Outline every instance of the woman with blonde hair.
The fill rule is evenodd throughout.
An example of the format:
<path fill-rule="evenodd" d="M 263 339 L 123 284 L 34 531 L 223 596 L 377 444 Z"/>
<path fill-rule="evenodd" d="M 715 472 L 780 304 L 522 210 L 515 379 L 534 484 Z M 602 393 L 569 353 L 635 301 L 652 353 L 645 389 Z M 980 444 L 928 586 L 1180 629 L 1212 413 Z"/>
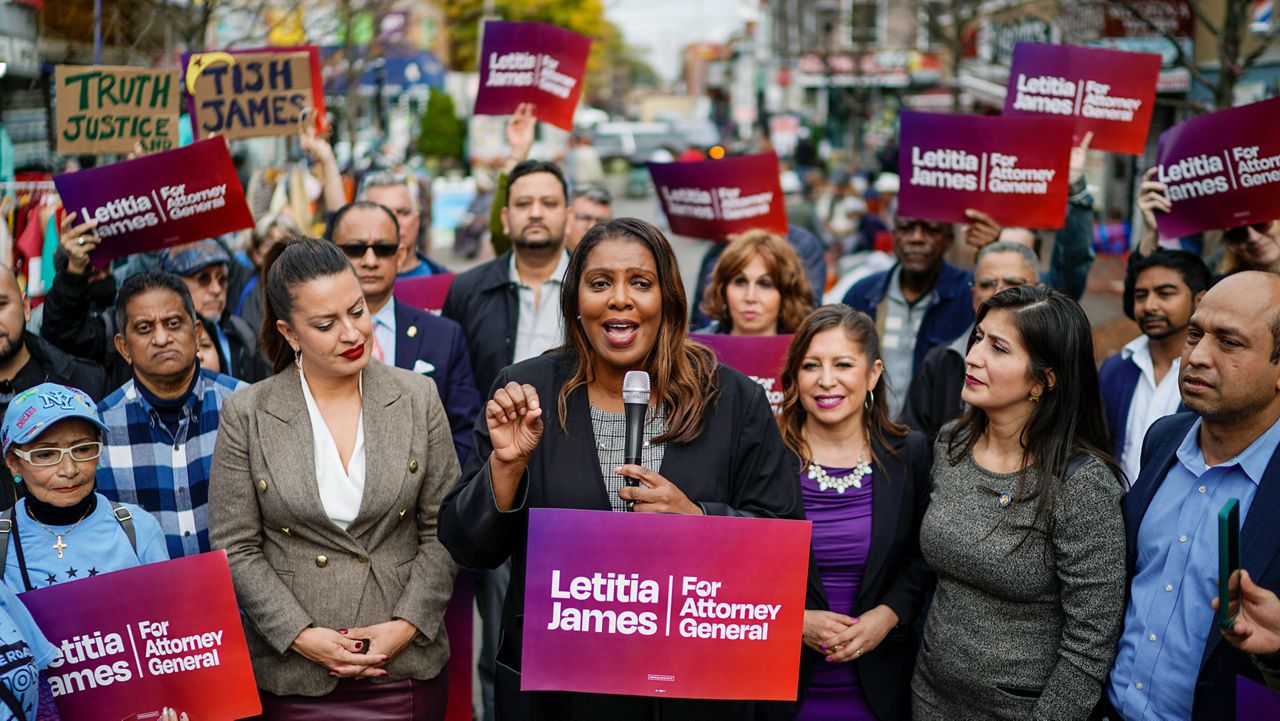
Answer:
<path fill-rule="evenodd" d="M 700 332 L 750 336 L 763 336 L 793 333 L 813 308 L 814 292 L 795 249 L 784 238 L 763 230 L 753 230 L 731 237 L 730 242 L 718 259 L 700 309 L 713 321 Z"/>

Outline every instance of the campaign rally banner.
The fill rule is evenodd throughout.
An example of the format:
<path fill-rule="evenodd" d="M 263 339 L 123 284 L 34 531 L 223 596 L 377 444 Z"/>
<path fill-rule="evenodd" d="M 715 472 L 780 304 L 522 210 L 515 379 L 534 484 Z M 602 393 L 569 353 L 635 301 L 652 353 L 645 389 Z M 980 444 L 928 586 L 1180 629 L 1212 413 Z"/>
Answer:
<path fill-rule="evenodd" d="M 158 719 L 163 708 L 170 707 L 192 719 L 242 719 L 262 712 L 224 550 L 98 575 L 19 594 L 45 636 L 60 652 L 45 672 L 60 716 L 64 721 L 101 721 L 105 719 Z"/>
<path fill-rule="evenodd" d="M 1032 117 L 992 117 L 915 112 L 901 113 L 899 152 L 900 190 L 898 200 L 898 216 L 958 223 L 966 223 L 965 209 L 975 209 L 988 214 L 1005 227 L 1060 228 L 1064 224 L 1068 190 L 1072 121 L 1064 118 Z"/>
<path fill-rule="evenodd" d="M 784 195 L 781 190 L 777 156 L 770 152 L 714 160 L 664 163 L 649 163 L 648 167 L 672 232 L 692 237 L 727 243 L 728 235 L 753 229 L 761 229 L 784 235 L 788 232 Z"/>
<path fill-rule="evenodd" d="M 488 20 L 484 23 L 481 56 L 479 62 L 479 86 L 474 108 L 476 115 L 504 115 L 512 113 L 521 102 L 534 103 L 536 118 L 568 131 L 573 130 L 573 116 L 582 91 L 582 83 L 592 42 L 590 38 L 553 25 L 538 23 Z"/>
<path fill-rule="evenodd" d="M 1266 721 L 1280 718 L 1280 694 L 1264 685 L 1242 676 L 1237 676 L 1236 721 Z"/>
<path fill-rule="evenodd" d="M 1161 55 L 1078 46 L 1019 42 L 1014 49 L 1004 109 L 1005 116 L 1068 117 L 1074 121 L 1074 142 L 1079 142 L 1086 132 L 1094 132 L 1091 148 L 1139 156 L 1145 149 L 1162 61 Z"/>
<path fill-rule="evenodd" d="M 58 65 L 55 70 L 56 116 L 56 150 L 61 154 L 131 153 L 140 142 L 143 152 L 165 151 L 178 147 L 180 92 L 178 72 L 134 67 Z"/>
<path fill-rule="evenodd" d="M 1157 180 L 1165 184 L 1172 212 L 1155 214 L 1160 237 L 1176 238 L 1199 232 L 1258 223 L 1280 218 L 1280 136 L 1275 131 L 1280 112 L 1280 99 L 1271 99 L 1193 118 L 1165 131 L 1160 137 L 1157 158 Z"/>
<path fill-rule="evenodd" d="M 394 295 L 397 300 L 438 315 L 441 313 L 447 295 L 455 276 L 452 272 L 423 277 L 409 278 L 396 280 L 394 286 Z"/>
<path fill-rule="evenodd" d="M 630 513 L 538 508 L 529 512 L 527 567 L 521 688 L 662 697 L 761 700 L 794 700 L 796 696 L 811 526 L 807 521 Z"/>
<path fill-rule="evenodd" d="M 216 134 L 232 139 L 299 134 L 305 123 L 314 122 L 318 130 L 323 128 L 325 107 L 318 49 L 314 45 L 182 54 L 182 64 L 194 137 L 198 140 Z"/>
<path fill-rule="evenodd" d="M 94 232 L 102 241 L 91 257 L 92 264 L 98 268 L 118 257 L 187 243 L 254 226 L 225 139 L 213 138 L 174 150 L 143 156 L 130 160 L 55 176 L 54 182 L 66 209 L 77 213 L 77 224 L 95 218 L 99 223 Z"/>
<path fill-rule="evenodd" d="M 785 356 L 793 336 L 789 334 L 770 336 L 734 336 L 723 334 L 690 334 L 690 338 L 711 348 L 721 362 L 743 373 L 762 386 L 773 410 L 775 416 L 780 414 L 784 391 L 781 378 Z"/>

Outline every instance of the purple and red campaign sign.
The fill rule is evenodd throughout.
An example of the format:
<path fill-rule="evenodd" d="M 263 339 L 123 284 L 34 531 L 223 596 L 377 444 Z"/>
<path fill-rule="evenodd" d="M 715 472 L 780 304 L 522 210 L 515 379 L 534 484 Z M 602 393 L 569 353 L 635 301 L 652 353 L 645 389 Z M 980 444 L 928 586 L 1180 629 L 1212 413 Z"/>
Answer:
<path fill-rule="evenodd" d="M 784 235 L 788 232 L 784 195 L 781 190 L 779 166 L 776 154 L 769 152 L 714 160 L 662 163 L 649 163 L 648 167 L 672 232 L 692 237 L 727 243 L 727 235 L 754 229 L 761 229 Z"/>
<path fill-rule="evenodd" d="M 776 417 L 780 414 L 784 391 L 781 378 L 785 356 L 793 336 L 789 334 L 770 336 L 735 336 L 720 334 L 690 334 L 690 338 L 712 349 L 721 362 L 743 373 L 762 386 Z"/>
<path fill-rule="evenodd" d="M 1157 180 L 1164 183 L 1172 208 L 1170 213 L 1156 213 L 1159 235 L 1164 238 L 1176 238 L 1207 230 L 1222 229 L 1280 219 L 1280 135 L 1275 132 L 1277 119 L 1280 115 L 1280 97 L 1196 117 L 1174 126 L 1160 136 L 1157 158 Z"/>
<path fill-rule="evenodd" d="M 1280 694 L 1265 686 L 1243 676 L 1237 676 L 1236 721 L 1266 721 L 1280 718 Z"/>
<path fill-rule="evenodd" d="M 443 273 L 430 276 L 402 279 L 396 281 L 394 287 L 394 294 L 397 300 L 438 315 L 441 311 L 455 275 L 451 273 Z"/>
<path fill-rule="evenodd" d="M 50 685 L 59 714 L 64 721 L 99 721 L 103 719 L 159 719 L 162 708 L 170 707 L 194 719 L 239 719 L 258 715 L 261 707 L 224 550 L 160 563 L 149 564 L 19 594 L 46 638 L 61 652 L 44 673 Z"/>
<path fill-rule="evenodd" d="M 568 131 L 573 130 L 573 118 L 580 96 L 592 41 L 589 37 L 549 24 L 489 20 L 484 23 L 481 55 L 479 63 L 479 87 L 474 108 L 475 115 L 503 115 L 512 113 L 520 103 L 529 102 L 535 104 L 535 115 L 540 119 Z"/>
<path fill-rule="evenodd" d="M 1073 119 L 1075 143 L 1087 132 L 1094 132 L 1091 148 L 1140 156 L 1145 149 L 1162 61 L 1161 55 L 1080 46 L 1018 42 L 1014 49 L 1004 109 L 1004 116 L 1065 117 Z"/>
<path fill-rule="evenodd" d="M 902 112 L 900 132 L 898 216 L 958 223 L 966 223 L 965 209 L 975 209 L 988 214 L 1005 227 L 1060 228 L 1064 224 L 1068 191 L 1072 121 L 1065 118 L 1029 117 L 994 117 L 913 112 Z"/>
<path fill-rule="evenodd" d="M 760 700 L 794 700 L 796 695 L 811 529 L 808 521 L 629 513 L 536 508 L 530 510 L 521 690 L 554 690 L 661 697 Z"/>
<path fill-rule="evenodd" d="M 92 264 L 99 268 L 115 258 L 192 242 L 253 226 L 253 221 L 224 138 L 212 138 L 185 147 L 98 167 L 55 176 L 54 183 L 68 212 L 76 211 L 76 224 L 92 219 L 99 221 L 94 232 L 102 241 L 91 257 Z"/>

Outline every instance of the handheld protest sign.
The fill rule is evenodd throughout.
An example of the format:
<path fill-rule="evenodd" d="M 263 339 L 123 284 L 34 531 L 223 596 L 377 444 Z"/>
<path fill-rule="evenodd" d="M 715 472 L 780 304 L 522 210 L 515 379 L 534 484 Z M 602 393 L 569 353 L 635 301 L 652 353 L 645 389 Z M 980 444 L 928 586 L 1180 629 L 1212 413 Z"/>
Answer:
<path fill-rule="evenodd" d="M 788 334 L 769 336 L 736 336 L 724 334 L 703 334 L 693 333 L 690 338 L 712 349 L 719 361 L 745 374 L 762 387 L 776 417 L 780 415 L 784 392 L 781 378 L 785 356 L 794 335 Z"/>
<path fill-rule="evenodd" d="M 398 279 L 394 282 L 394 291 L 396 299 L 417 308 L 437 314 L 441 313 L 447 295 L 455 276 L 451 272 L 422 277 Z"/>
<path fill-rule="evenodd" d="M 1176 238 L 1199 232 L 1267 222 L 1280 218 L 1280 136 L 1275 132 L 1276 119 L 1280 117 L 1280 97 L 1192 118 L 1164 132 L 1159 139 L 1156 179 L 1165 184 L 1172 208 L 1170 213 L 1156 213 L 1160 237 Z"/>
<path fill-rule="evenodd" d="M 725 243 L 730 234 L 757 228 L 786 236 L 787 221 L 784 197 L 781 188 L 777 156 L 771 152 L 714 160 L 648 164 L 655 188 L 673 233 Z"/>
<path fill-rule="evenodd" d="M 95 219 L 99 222 L 94 232 L 102 241 L 90 257 L 94 267 L 102 267 L 115 258 L 192 242 L 254 226 L 225 139 L 213 138 L 173 150 L 144 156 L 112 164 L 55 176 L 54 183 L 67 210 L 76 212 L 79 223 Z"/>
<path fill-rule="evenodd" d="M 554 690 L 675 698 L 789 700 L 796 699 L 811 528 L 807 521 L 532 508 L 529 512 L 521 691 Z M 752 548 L 750 563 L 742 559 L 743 548 Z M 644 549 L 639 553 L 619 553 L 619 549 Z"/>
<path fill-rule="evenodd" d="M 1144 153 L 1154 104 L 1162 60 L 1160 55 L 1088 47 L 1020 42 L 1015 46 L 1004 110 L 1005 116 L 1046 117 L 1067 117 L 1073 120 L 1074 142 L 1078 142 L 1088 131 L 1093 133 L 1093 149 L 1136 155 Z"/>
<path fill-rule="evenodd" d="M 325 107 L 318 49 L 314 45 L 182 54 L 183 81 L 188 92 L 188 109 L 194 137 L 198 140 L 217 134 L 230 139 L 298 134 L 304 122 L 314 121 L 318 132 L 322 133 Z"/>
<path fill-rule="evenodd" d="M 45 672 L 60 716 L 66 721 L 97 721 L 103 719 L 159 719 L 162 708 L 175 708 L 193 719 L 237 719 L 257 715 L 261 708 L 225 552 L 214 552 L 107 573 L 19 594 L 42 632 L 61 653 Z"/>
<path fill-rule="evenodd" d="M 988 214 L 1002 225 L 1033 228 L 1061 228 L 1065 220 L 1071 147 L 1072 121 L 1062 118 L 992 117 L 912 112 L 901 114 L 899 150 L 900 191 L 898 198 L 898 217 L 966 223 L 965 209 L 975 209 Z"/>
<path fill-rule="evenodd" d="M 580 98 L 591 42 L 590 38 L 553 25 L 489 20 L 484 23 L 483 40 L 479 65 L 479 87 L 474 108 L 476 115 L 504 115 L 512 113 L 520 103 L 529 102 L 535 104 L 535 114 L 539 119 L 568 131 L 573 130 L 573 116 Z"/>
<path fill-rule="evenodd" d="M 179 146 L 179 129 L 180 83 L 177 72 L 134 67 L 57 65 L 55 70 L 56 116 L 56 150 L 62 154 L 130 153 L 138 143 L 146 153 L 173 149 Z"/>

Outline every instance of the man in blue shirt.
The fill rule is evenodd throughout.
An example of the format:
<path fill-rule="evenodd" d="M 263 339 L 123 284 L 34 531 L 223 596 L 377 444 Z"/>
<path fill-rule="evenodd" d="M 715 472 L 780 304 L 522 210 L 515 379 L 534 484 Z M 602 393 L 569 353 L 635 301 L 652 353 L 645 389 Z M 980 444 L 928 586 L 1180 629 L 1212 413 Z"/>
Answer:
<path fill-rule="evenodd" d="M 155 516 L 164 532 L 170 556 L 176 558 L 208 551 L 208 480 L 222 405 L 231 392 L 247 384 L 228 376 L 199 368 L 196 353 L 199 336 L 203 331 L 190 294 L 180 278 L 162 271 L 147 271 L 130 277 L 121 285 L 115 311 L 115 345 L 121 357 L 132 366 L 133 377 L 102 401 L 98 408 L 107 429 L 97 478 L 98 490 L 110 500 L 138 505 Z"/>
<path fill-rule="evenodd" d="M 1144 441 L 1142 471 L 1123 504 L 1128 532 L 1131 589 L 1118 651 L 1106 696 L 1110 718 L 1128 721 L 1221 721 L 1234 718 L 1236 676 L 1262 678 L 1246 655 L 1225 642 L 1216 630 L 1212 600 L 1217 594 L 1218 560 L 1217 515 L 1232 497 L 1240 502 L 1242 565 L 1262 587 L 1280 586 L 1280 565 L 1272 563 L 1280 548 L 1280 527 L 1276 523 L 1280 500 L 1280 275 L 1248 270 L 1229 277 L 1207 292 L 1192 317 L 1178 375 L 1183 403 L 1190 410 L 1155 422 Z"/>

